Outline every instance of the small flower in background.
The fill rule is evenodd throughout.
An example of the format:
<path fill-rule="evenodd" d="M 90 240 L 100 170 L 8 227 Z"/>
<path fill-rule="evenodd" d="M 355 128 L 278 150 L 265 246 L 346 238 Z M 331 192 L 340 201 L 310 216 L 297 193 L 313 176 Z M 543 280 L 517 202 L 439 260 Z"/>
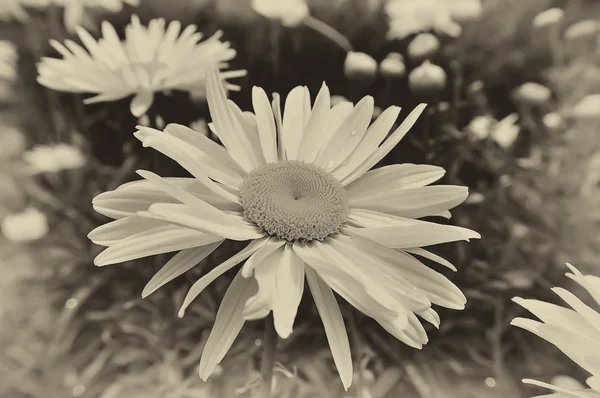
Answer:
<path fill-rule="evenodd" d="M 543 85 L 535 82 L 527 82 L 522 84 L 515 90 L 513 94 L 516 101 L 522 104 L 530 106 L 539 106 L 547 104 L 550 100 L 552 95 L 550 89 Z"/>
<path fill-rule="evenodd" d="M 40 145 L 36 146 L 30 150 L 23 153 L 23 157 L 30 172 L 35 174 L 40 173 L 49 173 L 58 172 L 62 170 L 77 169 L 83 167 L 86 163 L 86 158 L 79 148 L 63 143 L 55 145 Z"/>
<path fill-rule="evenodd" d="M 88 51 L 73 42 L 68 42 L 67 48 L 53 39 L 50 44 L 62 55 L 63 59 L 44 57 L 38 65 L 38 83 L 54 90 L 81 93 L 96 93 L 94 97 L 83 100 L 87 104 L 99 102 L 113 101 L 134 95 L 130 105 L 131 113 L 136 117 L 142 116 L 152 105 L 155 92 L 170 90 L 192 91 L 203 88 L 206 71 L 212 65 L 225 66 L 226 62 L 234 58 L 236 53 L 227 42 L 220 42 L 221 31 L 204 41 L 199 42 L 202 36 L 192 24 L 180 32 L 181 24 L 177 21 L 172 22 L 165 28 L 165 19 L 153 19 L 148 27 L 142 26 L 138 17 L 134 15 L 131 22 L 126 28 L 126 39 L 122 44 L 112 25 L 104 20 L 102 24 L 103 37 L 97 41 L 84 29 L 77 27 L 77 33 Z M 225 79 L 244 76 L 247 71 L 237 70 L 224 72 L 221 77 Z M 239 86 L 227 83 L 226 87 L 231 90 L 238 90 Z"/>
<path fill-rule="evenodd" d="M 560 114 L 556 112 L 549 112 L 543 116 L 542 120 L 545 126 L 550 130 L 556 130 L 562 126 L 563 124 L 563 120 Z"/>
<path fill-rule="evenodd" d="M 21 21 L 25 21 L 28 17 L 27 13 L 22 4 L 22 0 L 2 0 L 0 3 L 0 21 L 9 22 L 13 20 Z"/>
<path fill-rule="evenodd" d="M 440 47 L 440 43 L 438 37 L 430 33 L 420 33 L 412 39 L 408 46 L 407 51 L 409 58 L 416 62 L 420 62 L 424 60 L 432 57 L 436 54 Z"/>
<path fill-rule="evenodd" d="M 369 55 L 365 53 L 352 51 L 348 52 L 344 63 L 344 74 L 348 79 L 355 80 L 369 80 L 374 78 L 377 72 L 377 62 Z"/>
<path fill-rule="evenodd" d="M 516 297 L 512 300 L 526 309 L 541 320 L 539 321 L 523 318 L 516 318 L 512 320 L 511 324 L 531 332 L 554 345 L 581 367 L 592 375 L 585 381 L 590 388 L 581 390 L 578 385 L 574 385 L 574 389 L 549 384 L 534 380 L 524 379 L 524 383 L 531 384 L 550 389 L 559 393 L 546 396 L 590 398 L 600 397 L 600 352 L 597 348 L 600 344 L 600 314 L 595 310 L 587 305 L 570 292 L 562 288 L 555 287 L 551 289 L 572 308 L 567 308 L 537 300 Z M 597 304 L 600 304 L 600 278 L 590 275 L 584 275 L 573 266 L 567 263 L 571 272 L 566 275 L 587 290 Z"/>
<path fill-rule="evenodd" d="M 51 6 L 64 7 L 64 21 L 65 27 L 70 33 L 74 33 L 76 28 L 81 25 L 84 20 L 86 8 L 91 8 L 116 13 L 120 12 L 123 8 L 124 3 L 133 6 L 138 6 L 141 0 L 20 0 L 25 5 L 40 9 L 44 9 Z"/>
<path fill-rule="evenodd" d="M 7 125 L 3 126 L 0 126 L 0 161 L 1 161 L 13 158 L 21 154 L 24 150 L 26 145 L 26 141 L 25 137 L 22 132 L 15 127 Z"/>
<path fill-rule="evenodd" d="M 472 119 L 470 123 L 466 126 L 466 130 L 470 137 L 477 141 L 484 140 L 488 138 L 493 125 L 497 121 L 489 115 L 478 115 Z"/>
<path fill-rule="evenodd" d="M 379 71 L 381 75 L 385 78 L 392 79 L 398 79 L 403 77 L 406 73 L 406 67 L 404 63 L 404 57 L 399 53 L 395 52 L 391 52 L 380 62 L 379 67 Z"/>
<path fill-rule="evenodd" d="M 565 31 L 564 35 L 565 39 L 572 40 L 594 37 L 600 32 L 600 21 L 596 20 L 586 19 L 577 22 L 569 26 Z"/>
<path fill-rule="evenodd" d="M 396 164 L 370 170 L 403 138 L 425 108 L 421 103 L 392 134 L 388 134 L 401 110 L 396 105 L 385 110 L 370 127 L 375 100 L 368 95 L 356 104 L 344 102 L 332 107 L 328 88 L 324 83 L 312 106 L 308 101 L 310 97 L 307 87 L 296 87 L 288 94 L 282 111 L 278 94 L 271 102 L 264 91 L 256 86 L 252 93 L 254 113 L 244 112 L 227 99 L 216 67 L 207 73 L 207 97 L 213 128 L 225 147 L 184 126 L 171 124 L 163 131 L 142 127 L 134 134 L 144 144 L 172 158 L 188 170 L 194 178 L 164 178 L 147 171 L 137 171 L 143 178 L 97 196 L 93 201 L 94 210 L 116 220 L 91 231 L 89 239 L 107 248 L 95 258 L 95 265 L 104 266 L 158 254 L 179 251 L 148 283 L 141 294 L 145 297 L 198 264 L 226 240 L 251 241 L 245 248 L 204 275 L 190 289 L 180 310 L 180 317 L 193 300 L 214 280 L 246 259 L 225 294 L 200 360 L 199 375 L 205 381 L 223 358 L 246 321 L 264 318 L 273 311 L 274 327 L 281 339 L 290 336 L 306 278 L 323 323 L 336 366 L 346 390 L 352 382 L 353 368 L 347 333 L 334 291 L 377 322 L 397 339 L 419 349 L 429 340 L 418 316 L 437 327 L 441 321 L 431 304 L 463 310 L 467 298 L 447 278 L 417 260 L 423 257 L 455 270 L 455 266 L 421 247 L 480 237 L 468 229 L 419 220 L 427 216 L 450 217 L 449 210 L 463 202 L 469 193 L 465 186 L 429 185 L 444 176 L 444 169 L 430 165 Z M 369 262 L 368 272 L 360 265 Z"/>
<path fill-rule="evenodd" d="M 556 24 L 560 22 L 564 19 L 564 11 L 560 8 L 551 8 L 544 11 L 538 14 L 533 18 L 532 22 L 533 26 L 538 28 Z"/>
<path fill-rule="evenodd" d="M 23 211 L 6 215 L 1 224 L 0 227 L 2 234 L 8 241 L 15 243 L 23 243 L 38 240 L 46 236 L 49 230 L 48 222 L 46 214 L 32 207 L 28 207 Z"/>
<path fill-rule="evenodd" d="M 17 77 L 17 67 L 18 57 L 17 50 L 13 43 L 9 41 L 5 40 L 0 40 L 0 78 L 9 82 L 13 82 Z"/>
<path fill-rule="evenodd" d="M 445 71 L 440 66 L 433 64 L 429 61 L 425 61 L 425 62 L 411 71 L 408 76 L 409 87 L 414 94 L 418 96 L 429 97 L 437 95 L 445 88 L 447 79 Z"/>
<path fill-rule="evenodd" d="M 251 6 L 257 13 L 262 15 L 267 18 L 271 19 L 280 20 L 282 24 L 287 27 L 297 27 L 309 14 L 309 8 L 304 0 L 279 0 L 275 1 L 271 0 L 252 0 Z"/>
<path fill-rule="evenodd" d="M 490 138 L 494 141 L 504 149 L 510 148 L 516 140 L 518 136 L 520 131 L 520 127 L 517 123 L 519 118 L 518 114 L 514 113 L 507 116 L 494 124 L 490 132 Z"/>
<path fill-rule="evenodd" d="M 573 106 L 570 113 L 573 117 L 580 119 L 589 119 L 587 118 L 595 119 L 600 117 L 600 94 L 591 94 L 586 96 Z"/>
<path fill-rule="evenodd" d="M 387 35 L 388 39 L 402 39 L 411 34 L 425 31 L 434 30 L 452 37 L 457 37 L 461 34 L 461 29 L 460 25 L 453 21 L 451 15 L 450 8 L 447 1 L 443 0 L 389 0 L 385 5 L 384 10 L 388 17 L 389 21 L 389 30 Z"/>

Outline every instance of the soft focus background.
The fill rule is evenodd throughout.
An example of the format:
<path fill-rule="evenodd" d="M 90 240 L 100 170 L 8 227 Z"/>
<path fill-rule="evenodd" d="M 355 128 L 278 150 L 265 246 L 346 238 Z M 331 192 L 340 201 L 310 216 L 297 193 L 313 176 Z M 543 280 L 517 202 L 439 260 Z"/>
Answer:
<path fill-rule="evenodd" d="M 359 77 L 344 70 L 346 51 L 307 26 L 287 28 L 254 12 L 247 0 L 141 0 L 140 7 L 126 6 L 118 13 L 91 12 L 86 25 L 97 36 L 99 21 L 107 18 L 120 33 L 135 12 L 144 23 L 159 17 L 195 25 L 208 35 L 220 29 L 238 52 L 232 68 L 248 69 L 248 76 L 236 80 L 243 88 L 230 96 L 244 110 L 251 110 L 251 87 L 258 84 L 268 92 L 286 93 L 295 85 L 307 85 L 314 96 L 324 79 L 333 93 L 354 101 L 371 94 L 377 106 L 403 105 L 401 119 L 417 102 L 428 100 L 428 113 L 384 161 L 438 164 L 449 170 L 442 183 L 469 186 L 471 194 L 466 203 L 456 209 L 451 222 L 481 232 L 482 240 L 434 248 L 460 269 L 450 277 L 465 293 L 469 301 L 464 311 L 441 311 L 441 330 L 428 330 L 430 341 L 420 352 L 402 344 L 357 311 L 345 308 L 356 369 L 354 386 L 344 393 L 330 357 L 321 323 L 311 300 L 302 303 L 293 336 L 281 343 L 276 376 L 278 397 L 434 398 L 529 397 L 541 391 L 520 385 L 525 376 L 567 385 L 586 376 L 552 346 L 508 324 L 522 310 L 509 300 L 515 296 L 557 301 L 548 287 L 567 284 L 565 261 L 575 264 L 585 273 L 600 275 L 600 132 L 600 3 L 592 0 L 483 0 L 481 12 L 468 9 L 454 16 L 463 28 L 458 36 L 436 31 L 440 47 L 430 61 L 443 69 L 442 80 L 438 71 L 411 72 L 420 67 L 419 53 L 428 49 L 426 44 L 414 44 L 415 33 L 396 39 L 387 35 L 391 22 L 383 0 L 309 0 L 310 15 L 340 31 L 357 50 L 380 62 L 391 52 L 403 54 L 405 71 L 385 76 L 358 65 Z M 194 269 L 144 300 L 139 297 L 143 286 L 166 260 L 166 255 L 97 269 L 91 261 L 100 250 L 85 238 L 91 229 L 107 220 L 91 210 L 91 197 L 135 178 L 134 169 L 146 168 L 167 176 L 181 174 L 176 164 L 139 144 L 131 134 L 139 122 L 157 126 L 174 122 L 206 130 L 203 119 L 210 120 L 206 104 L 180 92 L 158 96 L 144 121 L 130 115 L 129 100 L 83 106 L 82 96 L 48 90 L 36 83 L 36 64 L 42 55 L 58 56 L 47 43 L 49 38 L 63 40 L 71 36 L 62 26 L 62 9 L 54 6 L 27 8 L 28 18 L 1 13 L 0 39 L 12 42 L 17 52 L 0 47 L 0 285 L 0 397 L 190 398 L 247 396 L 257 376 L 256 363 L 261 348 L 262 322 L 249 322 L 222 364 L 221 371 L 204 384 L 195 372 L 204 343 L 229 278 L 219 278 L 191 307 L 183 320 L 175 316 L 189 285 L 200 275 Z M 38 144 L 67 144 L 66 153 L 75 163 L 68 169 L 34 176 L 24 167 L 30 150 Z M 212 254 L 210 263 L 217 263 L 233 248 L 225 248 Z"/>

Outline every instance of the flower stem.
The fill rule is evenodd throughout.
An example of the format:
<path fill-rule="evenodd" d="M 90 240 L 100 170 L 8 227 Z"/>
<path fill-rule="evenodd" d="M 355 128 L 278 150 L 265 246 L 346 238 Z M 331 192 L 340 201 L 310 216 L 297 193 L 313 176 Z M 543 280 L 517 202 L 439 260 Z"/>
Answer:
<path fill-rule="evenodd" d="M 273 375 L 278 339 L 274 326 L 274 322 L 272 314 L 269 314 L 265 320 L 265 326 L 263 342 L 263 354 L 261 366 L 262 385 L 261 388 L 261 398 L 272 398 L 272 387 Z"/>
<path fill-rule="evenodd" d="M 339 32 L 329 25 L 311 16 L 307 16 L 303 21 L 306 26 L 320 33 L 330 39 L 337 44 L 343 49 L 347 52 L 353 51 L 353 47 L 349 40 Z"/>

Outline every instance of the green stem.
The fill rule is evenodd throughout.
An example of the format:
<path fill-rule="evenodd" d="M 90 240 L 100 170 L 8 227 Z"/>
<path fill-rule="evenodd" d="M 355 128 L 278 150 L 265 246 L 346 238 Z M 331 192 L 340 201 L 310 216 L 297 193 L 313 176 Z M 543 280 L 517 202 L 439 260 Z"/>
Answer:
<path fill-rule="evenodd" d="M 278 337 L 274 327 L 274 322 L 272 314 L 270 314 L 265 320 L 265 326 L 263 342 L 263 354 L 261 366 L 262 385 L 261 388 L 261 398 L 272 398 L 272 388 L 273 374 L 275 363 L 275 358 L 277 349 Z"/>
<path fill-rule="evenodd" d="M 353 51 L 353 47 L 349 40 L 339 32 L 329 25 L 311 16 L 307 16 L 303 21 L 306 26 L 320 33 L 328 38 L 337 44 L 343 49 L 347 52 Z"/>

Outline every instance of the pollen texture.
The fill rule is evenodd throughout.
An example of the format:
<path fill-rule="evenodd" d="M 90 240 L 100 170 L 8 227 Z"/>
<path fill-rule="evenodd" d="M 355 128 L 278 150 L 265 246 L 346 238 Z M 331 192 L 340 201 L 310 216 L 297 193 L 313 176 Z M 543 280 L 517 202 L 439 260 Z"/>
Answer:
<path fill-rule="evenodd" d="M 270 235 L 289 241 L 303 240 L 308 241 L 316 239 L 321 240 L 332 234 L 337 233 L 347 220 L 348 214 L 348 203 L 344 189 L 339 181 L 323 170 L 313 165 L 298 161 L 282 161 L 262 166 L 254 170 L 246 176 L 240 188 L 240 197 L 245 216 Z"/>

